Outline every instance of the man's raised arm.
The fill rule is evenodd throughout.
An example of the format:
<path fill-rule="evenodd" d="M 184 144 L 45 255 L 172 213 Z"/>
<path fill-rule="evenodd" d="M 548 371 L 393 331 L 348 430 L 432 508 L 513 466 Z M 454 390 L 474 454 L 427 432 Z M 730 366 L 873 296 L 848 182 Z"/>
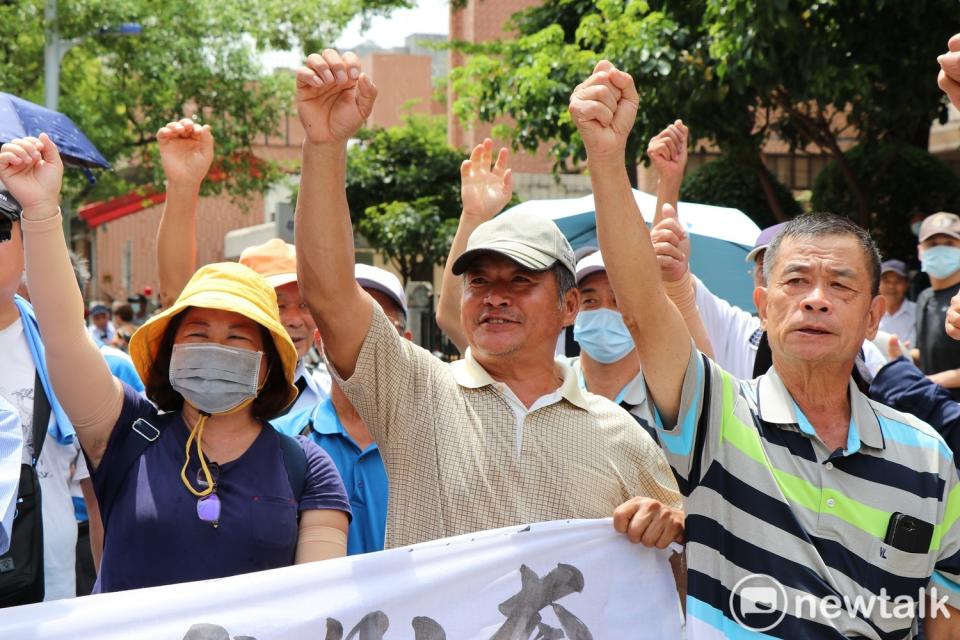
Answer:
<path fill-rule="evenodd" d="M 645 380 L 665 426 L 674 425 L 680 408 L 684 374 L 691 354 L 691 338 L 681 315 L 664 291 L 659 275 L 660 271 L 647 229 L 634 199 L 625 166 L 625 146 L 640 103 L 631 75 L 618 70 L 608 61 L 601 61 L 588 79 L 574 90 L 570 103 L 570 113 L 579 130 L 586 148 L 595 202 L 599 243 L 622 316 L 633 337 L 643 364 Z"/>
<path fill-rule="evenodd" d="M 437 324 L 463 355 L 468 345 L 461 323 L 462 278 L 453 274 L 452 269 L 454 263 L 465 250 L 469 237 L 476 227 L 499 214 L 512 197 L 512 171 L 509 167 L 509 151 L 505 148 L 500 149 L 495 162 L 491 167 L 493 144 L 492 140 L 488 138 L 482 143 L 475 146 L 469 158 L 461 164 L 461 197 L 463 208 L 456 233 L 452 242 L 443 273 L 441 291 L 436 314 Z"/>
<path fill-rule="evenodd" d="M 202 182 L 209 170 L 213 159 L 214 141 L 209 125 L 199 126 L 190 118 L 166 124 L 157 132 L 157 142 L 166 179 L 166 198 L 157 236 L 156 249 L 161 302 L 165 309 L 172 305 L 196 270 L 196 220 Z"/>
<path fill-rule="evenodd" d="M 297 72 L 296 99 L 298 114 L 305 131 L 303 147 L 301 180 L 295 220 L 298 279 L 301 291 L 320 330 L 328 357 L 343 379 L 352 375 L 372 317 L 372 300 L 358 285 L 354 276 L 355 255 L 353 233 L 345 190 L 346 155 L 347 141 L 362 125 L 371 112 L 377 91 L 370 79 L 362 73 L 358 58 L 352 53 L 339 54 L 327 48 L 322 54 L 311 54 Z"/>

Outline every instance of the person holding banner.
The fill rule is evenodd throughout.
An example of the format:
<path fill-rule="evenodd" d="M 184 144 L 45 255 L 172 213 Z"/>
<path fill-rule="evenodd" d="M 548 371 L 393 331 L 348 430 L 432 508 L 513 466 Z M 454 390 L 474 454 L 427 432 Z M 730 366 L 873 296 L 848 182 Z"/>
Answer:
<path fill-rule="evenodd" d="M 638 113 L 639 97 L 630 75 L 601 60 L 590 77 L 573 91 L 569 109 L 585 144 L 596 203 L 598 236 L 620 307 L 647 370 L 646 381 L 656 409 L 658 433 L 685 495 L 688 581 L 686 638 L 742 637 L 745 628 L 787 638 L 913 637 L 918 601 L 928 639 L 960 637 L 960 527 L 956 526 L 960 485 L 949 449 L 930 426 L 866 398 L 851 380 L 854 361 L 865 338 L 875 335 L 884 308 L 879 292 L 880 260 L 869 234 L 846 219 L 824 214 L 804 215 L 790 222 L 766 250 L 763 285 L 753 295 L 770 341 L 774 367 L 751 382 L 737 380 L 694 349 L 689 331 L 658 278 L 638 278 L 636 274 L 657 272 L 657 257 L 634 200 L 624 165 L 626 140 Z M 880 602 L 906 602 L 907 606 L 892 610 Z M 857 600 L 863 608 L 830 605 Z"/>
<path fill-rule="evenodd" d="M 344 555 L 350 508 L 341 481 L 329 456 L 312 442 L 282 436 L 266 423 L 297 397 L 293 377 L 298 354 L 279 320 L 276 296 L 265 280 L 249 268 L 233 263 L 207 265 L 194 274 L 176 301 L 137 330 L 130 342 L 130 354 L 156 407 L 114 376 L 83 327 L 83 305 L 66 248 L 58 204 L 64 167 L 57 149 L 46 133 L 37 138 L 17 139 L 0 147 L 0 178 L 21 204 L 27 281 L 44 338 L 53 386 L 76 430 L 90 468 L 105 528 L 104 551 L 96 591 L 104 592 L 228 576 Z"/>
<path fill-rule="evenodd" d="M 539 217 L 503 215 L 476 228 L 453 271 L 465 275 L 461 322 L 470 348 L 462 360 L 448 365 L 399 335 L 384 313 L 354 279 L 354 242 L 345 188 L 347 140 L 360 128 L 372 109 L 378 91 L 351 52 L 342 56 L 330 49 L 310 56 L 297 72 L 296 106 L 306 134 L 295 226 L 300 286 L 323 338 L 332 374 L 367 425 L 384 455 L 390 486 L 386 544 L 388 548 L 464 533 L 543 520 L 607 517 L 635 495 L 641 516 L 621 524 L 633 540 L 661 548 L 682 537 L 683 516 L 674 480 L 662 452 L 626 412 L 608 400 L 581 390 L 570 368 L 554 361 L 554 349 L 563 326 L 572 323 L 579 305 L 572 249 L 554 224 Z"/>

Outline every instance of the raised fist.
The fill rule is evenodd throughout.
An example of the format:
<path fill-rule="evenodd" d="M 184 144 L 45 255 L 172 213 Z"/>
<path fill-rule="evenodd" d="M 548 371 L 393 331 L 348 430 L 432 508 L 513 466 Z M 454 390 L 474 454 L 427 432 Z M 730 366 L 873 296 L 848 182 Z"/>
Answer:
<path fill-rule="evenodd" d="M 315 144 L 343 144 L 359 130 L 371 113 L 377 93 L 376 87 L 362 71 L 357 56 L 349 52 L 342 55 L 331 49 L 325 49 L 322 54 L 311 54 L 297 72 L 296 85 L 296 103 L 299 117 L 308 141 Z"/>
<path fill-rule="evenodd" d="M 938 85 L 948 96 L 954 106 L 960 109 L 960 34 L 955 34 L 948 42 L 948 52 L 938 57 L 938 62 L 941 68 L 938 77 Z"/>
<path fill-rule="evenodd" d="M 946 315 L 945 324 L 946 333 L 952 338 L 956 340 L 960 340 L 960 293 L 959 293 L 951 299 L 951 303 Z"/>
<path fill-rule="evenodd" d="M 569 112 L 581 135 L 589 158 L 617 159 L 622 163 L 628 137 L 635 121 L 640 100 L 631 76 L 617 69 L 608 61 L 602 60 L 596 66 L 592 75 L 575 88 L 570 101 Z"/>
<path fill-rule="evenodd" d="M 661 180 L 669 180 L 679 184 L 682 180 L 688 157 L 688 128 L 678 119 L 653 138 L 648 145 L 647 152 Z"/>
<path fill-rule="evenodd" d="M 178 121 L 169 123 L 157 131 L 157 139 L 162 165 L 168 181 L 177 182 L 187 182 L 199 184 L 208 172 L 214 158 L 214 139 L 209 125 L 200 126 L 191 119 L 182 119 Z"/>
<path fill-rule="evenodd" d="M 63 165 L 57 148 L 47 134 L 41 133 L 39 137 L 29 137 L 16 139 L 0 147 L 0 180 L 23 208 L 25 212 L 35 209 L 54 209 L 58 206 L 63 174 Z"/>
<path fill-rule="evenodd" d="M 661 271 L 661 277 L 664 282 L 674 282 L 679 280 L 689 271 L 690 242 L 689 237 L 680 222 L 676 211 L 672 205 L 666 203 L 663 207 L 663 218 L 651 229 L 651 240 Z"/>
<path fill-rule="evenodd" d="M 512 197 L 512 171 L 509 167 L 509 150 L 501 147 L 495 163 L 491 167 L 493 143 L 488 137 L 484 142 L 474 147 L 469 159 L 461 163 L 461 197 L 464 214 L 474 216 L 483 221 L 491 219 L 503 209 Z"/>

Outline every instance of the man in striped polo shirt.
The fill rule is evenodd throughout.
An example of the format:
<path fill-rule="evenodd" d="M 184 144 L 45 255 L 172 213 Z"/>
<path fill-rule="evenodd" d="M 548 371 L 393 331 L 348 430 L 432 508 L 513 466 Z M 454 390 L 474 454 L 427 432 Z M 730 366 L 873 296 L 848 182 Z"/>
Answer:
<path fill-rule="evenodd" d="M 631 193 L 623 161 L 626 140 L 637 114 L 639 99 L 631 77 L 603 60 L 572 96 L 570 110 L 585 143 L 595 198 L 599 240 L 620 308 L 642 357 L 662 444 L 685 494 L 688 573 L 687 638 L 911 638 L 922 615 L 927 638 L 960 638 L 960 528 L 960 491 L 951 453 L 935 431 L 917 419 L 868 400 L 852 382 L 851 373 L 862 341 L 874 336 L 885 307 L 879 289 L 879 256 L 868 234 L 845 219 L 828 215 L 805 215 L 789 223 L 767 250 L 764 267 L 766 283 L 753 296 L 770 340 L 774 369 L 752 382 L 739 381 L 696 351 L 680 314 L 667 297 L 658 278 L 635 277 L 660 271 L 651 241 Z"/>

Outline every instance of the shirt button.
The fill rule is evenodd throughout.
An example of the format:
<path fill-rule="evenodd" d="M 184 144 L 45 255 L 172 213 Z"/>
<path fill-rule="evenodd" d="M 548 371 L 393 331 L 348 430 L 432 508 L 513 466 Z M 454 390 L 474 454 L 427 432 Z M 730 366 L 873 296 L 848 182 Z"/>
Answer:
<path fill-rule="evenodd" d="M 833 469 L 833 465 L 832 462 L 827 461 L 824 466 L 827 470 L 831 470 Z"/>
<path fill-rule="evenodd" d="M 833 508 L 835 505 L 835 500 L 832 498 L 828 498 L 830 499 L 827 499 L 826 503 L 829 508 Z"/>

